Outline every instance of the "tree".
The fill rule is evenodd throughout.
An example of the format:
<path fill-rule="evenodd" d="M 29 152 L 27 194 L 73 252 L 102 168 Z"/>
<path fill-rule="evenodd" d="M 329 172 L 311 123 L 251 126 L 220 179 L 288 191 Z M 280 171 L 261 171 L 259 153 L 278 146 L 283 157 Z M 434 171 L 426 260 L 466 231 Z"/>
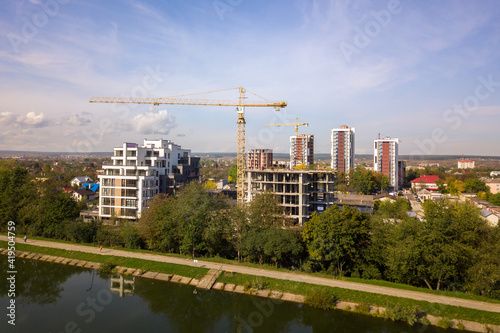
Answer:
<path fill-rule="evenodd" d="M 484 182 L 476 178 L 468 178 L 465 182 L 464 184 L 465 192 L 470 193 L 476 193 L 481 191 L 485 192 L 488 191 L 488 188 Z"/>
<path fill-rule="evenodd" d="M 306 245 L 310 258 L 320 263 L 323 269 L 331 271 L 339 275 L 352 271 L 353 268 L 362 261 L 363 256 L 363 252 L 369 244 L 370 234 L 369 217 L 365 214 L 360 212 L 355 208 L 344 206 L 342 210 L 336 206 L 332 206 L 320 215 L 314 213 L 303 229 L 303 239 Z"/>
<path fill-rule="evenodd" d="M 377 181 L 375 176 L 373 172 L 362 167 L 358 166 L 353 174 L 352 181 L 352 187 L 360 194 L 370 194 L 375 192 L 377 188 Z"/>
<path fill-rule="evenodd" d="M 232 183 L 236 183 L 237 177 L 237 165 L 232 165 L 228 172 L 228 182 Z"/>
<path fill-rule="evenodd" d="M 250 224 L 253 228 L 258 228 L 281 227 L 285 224 L 284 211 L 279 202 L 279 197 L 273 193 L 269 192 L 264 192 L 256 195 L 255 197 L 248 206 L 248 216 Z"/>
<path fill-rule="evenodd" d="M 208 181 L 204 184 L 203 188 L 206 189 L 216 189 L 217 187 L 216 183 L 212 181 Z"/>

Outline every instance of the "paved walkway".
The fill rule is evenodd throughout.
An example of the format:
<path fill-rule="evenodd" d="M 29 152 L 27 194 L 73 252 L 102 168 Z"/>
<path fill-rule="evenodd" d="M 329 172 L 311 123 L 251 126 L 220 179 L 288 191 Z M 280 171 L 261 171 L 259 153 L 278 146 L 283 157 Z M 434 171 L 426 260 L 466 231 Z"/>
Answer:
<path fill-rule="evenodd" d="M 28 239 L 27 244 L 32 245 L 76 251 L 106 255 L 110 255 L 148 260 L 215 269 L 220 269 L 245 274 L 307 283 L 367 292 L 406 298 L 430 302 L 463 307 L 487 311 L 500 313 L 500 304 L 490 303 L 431 294 L 415 291 L 411 291 L 393 288 L 346 281 L 312 276 L 298 273 L 292 273 L 253 268 L 236 265 L 216 263 L 198 260 L 197 263 L 189 259 L 171 257 L 163 255 L 133 252 L 103 248 L 102 252 L 96 247 L 73 244 L 69 244 L 47 241 Z M 0 240 L 7 240 L 6 236 L 0 235 Z M 22 238 L 17 238 L 18 244 L 23 242 Z"/>

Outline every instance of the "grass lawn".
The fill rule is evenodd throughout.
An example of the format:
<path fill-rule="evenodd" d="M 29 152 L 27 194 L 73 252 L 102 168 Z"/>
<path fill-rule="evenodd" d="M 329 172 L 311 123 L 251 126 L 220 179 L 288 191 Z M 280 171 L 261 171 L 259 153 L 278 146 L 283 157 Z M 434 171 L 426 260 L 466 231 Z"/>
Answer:
<path fill-rule="evenodd" d="M 127 258 L 109 255 L 94 254 L 77 251 L 71 251 L 59 249 L 29 245 L 28 244 L 16 243 L 16 250 L 25 251 L 80 260 L 111 264 L 113 265 L 127 267 L 163 273 L 174 274 L 199 279 L 206 275 L 209 269 L 205 268 L 195 267 L 159 262 L 133 258 Z M 0 247 L 7 248 L 7 241 L 0 241 Z"/>
<path fill-rule="evenodd" d="M 217 280 L 218 282 L 231 283 L 243 286 L 246 282 L 250 283 L 258 281 L 264 283 L 265 289 L 278 290 L 284 292 L 288 292 L 307 296 L 315 289 L 327 289 L 332 290 L 337 297 L 343 301 L 348 301 L 362 304 L 366 303 L 372 305 L 385 307 L 390 303 L 396 303 L 405 306 L 419 306 L 422 311 L 428 314 L 454 319 L 458 319 L 474 321 L 482 323 L 500 325 L 500 315 L 497 313 L 434 303 L 378 294 L 332 287 L 311 285 L 306 283 L 284 280 L 234 273 L 222 273 Z"/>

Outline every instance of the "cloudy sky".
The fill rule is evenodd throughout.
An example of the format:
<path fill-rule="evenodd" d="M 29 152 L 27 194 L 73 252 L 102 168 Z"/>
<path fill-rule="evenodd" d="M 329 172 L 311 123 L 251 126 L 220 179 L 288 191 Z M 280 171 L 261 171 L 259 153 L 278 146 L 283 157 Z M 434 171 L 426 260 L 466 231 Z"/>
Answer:
<path fill-rule="evenodd" d="M 140 96 L 161 97 L 210 91 L 241 86 L 247 88 L 249 100 L 285 100 L 289 106 L 278 113 L 271 108 L 246 108 L 247 148 L 272 148 L 277 152 L 288 152 L 293 127 L 264 127 L 269 123 L 300 121 L 310 123 L 309 127 L 301 127 L 301 133 L 315 134 L 315 152 L 330 152 L 330 130 L 346 124 L 356 129 L 356 153 L 369 153 L 377 135 L 399 137 L 401 154 L 435 154 L 500 155 L 500 7 L 497 1 L 402 1 L 220 0 L 119 1 L 77 0 L 17 0 L 3 2 L 0 14 L 0 150 L 13 150 L 81 152 L 108 151 L 124 142 L 141 142 L 145 138 L 169 139 L 196 152 L 236 152 L 236 114 L 233 107 L 108 104 L 88 103 L 92 96 Z M 237 89 L 193 97 L 237 99 Z"/>

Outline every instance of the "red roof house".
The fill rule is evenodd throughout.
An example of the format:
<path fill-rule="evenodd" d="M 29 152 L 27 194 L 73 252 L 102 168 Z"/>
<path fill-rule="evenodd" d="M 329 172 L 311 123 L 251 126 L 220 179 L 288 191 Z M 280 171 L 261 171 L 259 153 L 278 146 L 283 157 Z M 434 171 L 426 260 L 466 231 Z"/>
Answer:
<path fill-rule="evenodd" d="M 426 189 L 430 191 L 436 191 L 438 190 L 438 186 L 436 183 L 436 181 L 440 180 L 439 176 L 435 175 L 423 175 L 411 181 L 412 190 L 413 189 L 417 190 Z M 444 184 L 446 182 L 442 180 L 441 180 Z"/>

